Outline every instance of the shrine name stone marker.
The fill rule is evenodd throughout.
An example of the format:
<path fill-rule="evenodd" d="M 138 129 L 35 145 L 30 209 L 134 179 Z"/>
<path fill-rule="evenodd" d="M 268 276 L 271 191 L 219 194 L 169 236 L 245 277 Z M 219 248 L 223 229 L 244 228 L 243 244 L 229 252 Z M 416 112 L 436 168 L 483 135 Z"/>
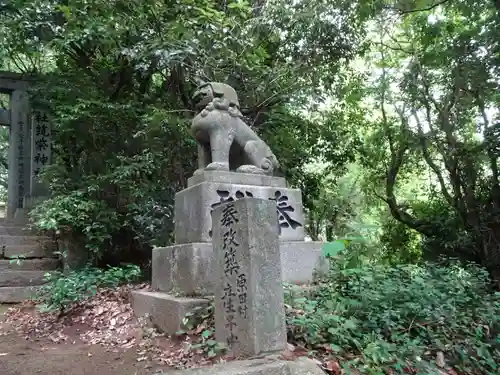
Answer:
<path fill-rule="evenodd" d="M 217 340 L 227 344 L 231 353 L 236 356 L 251 356 L 263 353 L 283 350 L 286 346 L 286 333 L 284 303 L 284 293 L 282 285 L 278 216 L 275 201 L 253 198 L 244 198 L 233 202 L 223 203 L 213 210 L 213 238 L 215 289 L 215 332 Z"/>

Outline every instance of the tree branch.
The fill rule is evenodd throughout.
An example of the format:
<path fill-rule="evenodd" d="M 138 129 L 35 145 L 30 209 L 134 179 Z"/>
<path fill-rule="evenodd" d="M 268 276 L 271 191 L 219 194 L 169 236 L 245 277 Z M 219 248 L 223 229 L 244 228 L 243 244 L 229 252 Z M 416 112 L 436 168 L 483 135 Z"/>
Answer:
<path fill-rule="evenodd" d="M 427 7 L 423 8 L 404 10 L 397 7 L 388 7 L 388 9 L 398 11 L 400 15 L 420 12 L 429 11 L 435 8 L 448 2 L 450 0 L 441 0 Z"/>

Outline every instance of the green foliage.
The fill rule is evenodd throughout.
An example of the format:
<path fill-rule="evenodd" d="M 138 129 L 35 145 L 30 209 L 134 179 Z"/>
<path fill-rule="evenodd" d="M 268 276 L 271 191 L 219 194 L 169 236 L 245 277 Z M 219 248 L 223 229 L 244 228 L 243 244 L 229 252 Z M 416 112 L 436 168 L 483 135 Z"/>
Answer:
<path fill-rule="evenodd" d="M 78 271 L 73 271 L 66 274 L 54 271 L 46 274 L 46 279 L 47 283 L 42 286 L 38 293 L 42 308 L 46 311 L 56 311 L 65 312 L 79 303 L 96 294 L 98 289 L 104 287 L 115 287 L 121 284 L 135 281 L 140 277 L 141 273 L 140 268 L 134 265 L 129 265 L 125 267 L 110 267 L 103 269 L 88 267 Z"/>
<path fill-rule="evenodd" d="M 231 84 L 238 91 L 242 112 L 246 119 L 276 152 L 290 183 L 303 188 L 305 205 L 312 209 L 311 200 L 318 195 L 320 183 L 318 176 L 307 174 L 303 166 L 317 158 L 326 158 L 339 171 L 354 157 L 355 147 L 347 124 L 338 117 L 328 116 L 310 119 L 311 100 L 324 100 L 324 93 L 337 93 L 349 74 L 335 75 L 346 62 L 364 51 L 364 24 L 375 9 L 346 5 L 344 1 L 268 2 L 263 6 L 245 2 L 223 3 L 211 0 L 131 1 L 106 2 L 101 0 L 81 1 L 55 5 L 49 0 L 15 0 L 0 8 L 0 63 L 12 70 L 35 73 L 37 80 L 31 91 L 32 107 L 50 111 L 54 141 L 53 163 L 40 176 L 50 188 L 51 198 L 34 213 L 34 224 L 43 230 L 54 230 L 86 246 L 95 259 L 123 258 L 116 253 L 129 252 L 130 260 L 143 262 L 152 245 L 168 245 L 172 240 L 174 195 L 194 171 L 196 147 L 189 130 L 192 113 L 191 94 L 201 81 L 221 81 Z"/>
<path fill-rule="evenodd" d="M 115 232 L 119 227 L 118 217 L 116 211 L 110 209 L 105 202 L 94 199 L 90 199 L 89 195 L 81 191 L 75 191 L 67 195 L 49 199 L 42 202 L 30 213 L 37 228 L 44 231 L 53 231 L 59 235 L 63 235 L 68 232 L 84 233 L 86 240 L 86 246 L 91 253 L 98 258 L 103 254 L 99 251 L 112 240 L 110 233 Z"/>
<path fill-rule="evenodd" d="M 375 20 L 371 38 L 373 48 L 365 57 L 373 78 L 365 84 L 365 95 L 355 108 L 364 108 L 366 129 L 359 160 L 366 172 L 371 190 L 386 203 L 394 219 L 419 232 L 424 240 L 423 256 L 428 259 L 436 255 L 456 256 L 463 260 L 473 260 L 485 267 L 497 278 L 500 261 L 498 239 L 500 190 L 499 183 L 498 159 L 500 152 L 498 141 L 499 123 L 499 49 L 500 25 L 497 6 L 492 0 L 479 3 L 468 0 L 446 1 L 427 8 L 416 3 L 398 4 L 399 14 L 395 17 L 391 11 L 382 12 Z M 393 240 L 384 239 L 385 244 L 391 244 Z M 413 186 L 409 190 L 407 185 L 411 180 Z"/>
<path fill-rule="evenodd" d="M 465 373 L 498 374 L 500 359 L 500 295 L 491 291 L 487 271 L 473 264 L 455 264 L 446 266 L 436 263 L 426 263 L 419 266 L 411 265 L 350 267 L 348 249 L 337 252 L 331 259 L 331 268 L 329 273 L 308 295 L 298 296 L 288 293 L 286 302 L 290 307 L 287 313 L 289 336 L 310 349 L 330 352 L 345 359 L 344 364 L 368 374 L 381 374 L 390 366 L 394 374 L 403 374 L 409 371 L 416 374 L 437 374 L 436 357 L 438 352 L 443 352 L 447 365 Z"/>
<path fill-rule="evenodd" d="M 190 346 L 190 349 L 204 353 L 208 358 L 213 358 L 220 354 L 224 353 L 227 349 L 226 344 L 215 340 L 214 317 L 214 305 L 213 300 L 208 305 L 195 307 L 191 312 L 187 313 L 183 319 L 183 330 L 176 332 L 176 335 L 181 336 L 188 334 L 196 334 L 194 338 L 195 342 Z"/>
<path fill-rule="evenodd" d="M 410 264 L 419 262 L 422 257 L 422 251 L 421 247 L 422 241 L 420 233 L 404 224 L 396 220 L 391 217 L 385 221 L 382 227 L 382 233 L 380 237 L 380 242 L 383 247 L 385 260 L 392 264 Z"/>

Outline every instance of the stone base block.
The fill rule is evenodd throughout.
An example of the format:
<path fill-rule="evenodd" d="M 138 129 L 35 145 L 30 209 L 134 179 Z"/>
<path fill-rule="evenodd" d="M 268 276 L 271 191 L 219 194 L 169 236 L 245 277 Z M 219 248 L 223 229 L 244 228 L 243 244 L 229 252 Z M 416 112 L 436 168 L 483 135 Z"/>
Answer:
<path fill-rule="evenodd" d="M 21 286 L 16 287 L 0 287 L 0 303 L 20 303 L 24 301 L 35 297 L 38 289 L 37 287 Z"/>
<path fill-rule="evenodd" d="M 264 186 L 279 187 L 284 188 L 288 187 L 286 180 L 282 177 L 270 176 L 259 174 L 253 174 L 228 171 L 216 171 L 214 170 L 210 171 L 204 170 L 204 171 L 197 173 L 188 179 L 187 185 L 190 187 L 205 182 L 211 182 L 242 185 Z"/>
<path fill-rule="evenodd" d="M 46 281 L 44 279 L 45 271 L 30 271 L 10 270 L 0 272 L 0 287 L 11 286 L 26 286 L 41 285 Z"/>
<path fill-rule="evenodd" d="M 60 265 L 60 260 L 53 258 L 44 258 L 42 259 L 37 259 L 15 260 L 0 260 L 0 272 L 4 272 L 6 270 L 24 270 L 28 271 L 37 270 L 50 271 L 58 269 Z"/>
<path fill-rule="evenodd" d="M 237 184 L 231 183 L 232 178 L 240 177 L 238 173 L 228 173 L 227 182 L 223 182 L 219 179 L 201 182 L 177 193 L 175 199 L 175 243 L 184 244 L 196 242 L 211 242 L 212 216 L 212 210 L 222 203 L 247 197 L 251 197 L 274 201 L 276 205 L 281 241 L 303 241 L 305 237 L 304 230 L 304 218 L 301 190 L 284 187 Z"/>
<path fill-rule="evenodd" d="M 291 241 L 287 242 L 282 242 L 280 246 L 280 251 L 282 267 L 282 278 L 284 282 L 295 284 L 309 284 L 314 281 L 316 275 L 320 275 L 325 274 L 328 270 L 329 265 L 327 260 L 324 256 L 322 250 L 324 243 L 317 241 L 306 242 L 302 241 Z"/>
<path fill-rule="evenodd" d="M 52 242 L 52 238 L 45 236 L 35 236 L 31 235 L 24 234 L 26 235 L 0 235 L 0 245 L 37 245 L 40 243 L 48 243 Z"/>
<path fill-rule="evenodd" d="M 247 360 L 233 361 L 208 367 L 199 368 L 175 371 L 169 371 L 168 374 L 173 375 L 325 375 L 325 372 L 311 359 L 304 357 L 298 358 L 293 361 L 286 361 L 277 359 L 275 355 L 263 358 Z"/>
<path fill-rule="evenodd" d="M 163 248 L 154 248 L 152 254 L 152 289 L 171 294 L 180 294 L 184 296 L 201 296 L 213 294 L 213 287 L 212 276 L 213 268 L 211 264 L 213 251 L 211 243 L 193 243 L 189 244 L 177 245 Z"/>
<path fill-rule="evenodd" d="M 186 314 L 191 311 L 196 307 L 200 306 L 209 305 L 208 299 L 201 299 L 177 297 L 163 293 L 157 292 L 133 291 L 131 294 L 132 307 L 136 316 L 141 317 L 148 315 L 153 325 L 158 328 L 161 332 L 172 335 L 179 331 L 183 326 L 182 322 Z"/>
<path fill-rule="evenodd" d="M 0 227 L 0 235 L 23 236 L 28 235 L 29 235 L 30 231 L 25 227 L 26 226 L 9 224 L 8 226 L 2 225 Z"/>
<path fill-rule="evenodd" d="M 176 245 L 168 247 L 153 249 L 152 264 L 152 286 L 154 290 L 172 294 L 180 294 L 184 296 L 204 296 L 213 295 L 214 276 L 212 263 L 213 259 L 213 249 L 211 243 L 192 243 L 190 244 Z M 308 284 L 314 281 L 315 273 L 324 274 L 328 269 L 328 264 L 322 253 L 323 242 L 286 241 L 288 242 L 280 242 L 280 249 L 282 280 L 287 283 L 300 284 Z"/>
<path fill-rule="evenodd" d="M 49 244 L 39 244 L 37 245 L 4 245 L 3 252 L 3 256 L 6 258 L 40 258 L 51 257 L 53 248 L 55 248 L 55 245 Z"/>

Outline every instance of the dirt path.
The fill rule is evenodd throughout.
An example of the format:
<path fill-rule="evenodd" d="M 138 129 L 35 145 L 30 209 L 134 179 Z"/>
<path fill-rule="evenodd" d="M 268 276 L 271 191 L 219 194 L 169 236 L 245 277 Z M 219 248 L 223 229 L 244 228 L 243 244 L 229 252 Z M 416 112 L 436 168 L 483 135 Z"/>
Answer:
<path fill-rule="evenodd" d="M 100 345 L 88 345 L 75 338 L 74 342 L 54 343 L 46 339 L 30 341 L 15 332 L 10 332 L 1 324 L 5 313 L 9 306 L 0 306 L 0 375 L 150 375 L 160 372 L 160 368 L 144 361 L 138 362 L 136 349 L 108 349 Z"/>
<path fill-rule="evenodd" d="M 131 375 L 144 375 L 153 373 L 152 369 L 144 369 L 144 363 L 137 362 L 134 350 L 113 353 L 98 345 L 70 344 L 54 344 L 30 342 L 15 334 L 0 337 L 0 374 L 5 375 Z"/>

